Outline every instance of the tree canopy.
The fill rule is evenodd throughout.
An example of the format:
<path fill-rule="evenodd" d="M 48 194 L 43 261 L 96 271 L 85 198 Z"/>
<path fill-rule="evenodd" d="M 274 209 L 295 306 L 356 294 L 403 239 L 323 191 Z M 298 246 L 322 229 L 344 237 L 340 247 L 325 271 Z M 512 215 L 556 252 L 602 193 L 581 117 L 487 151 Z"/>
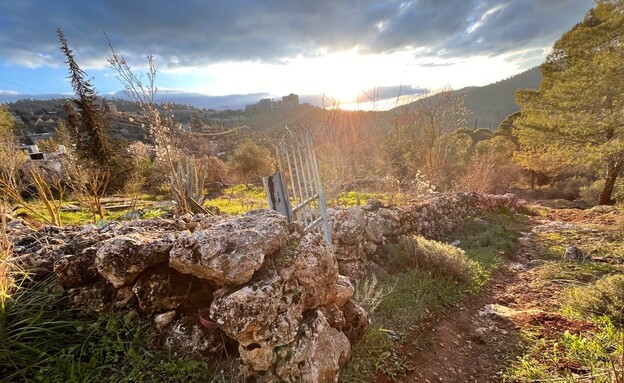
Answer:
<path fill-rule="evenodd" d="M 519 90 L 515 98 L 521 106 L 521 116 L 514 121 L 514 132 L 521 146 L 519 157 L 521 164 L 532 170 L 542 170 L 547 167 L 555 171 L 565 165 L 594 166 L 605 176 L 605 187 L 600 196 L 599 203 L 610 203 L 614 183 L 624 166 L 624 91 L 624 0 L 598 0 L 595 7 L 589 11 L 583 20 L 563 35 L 555 44 L 552 52 L 541 67 L 543 80 L 538 90 Z"/>

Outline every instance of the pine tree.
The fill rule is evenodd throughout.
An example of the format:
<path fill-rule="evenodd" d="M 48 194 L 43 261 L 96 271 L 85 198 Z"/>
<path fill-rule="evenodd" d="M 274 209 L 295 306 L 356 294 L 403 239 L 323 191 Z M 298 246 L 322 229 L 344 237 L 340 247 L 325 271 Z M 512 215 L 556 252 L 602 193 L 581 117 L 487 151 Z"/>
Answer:
<path fill-rule="evenodd" d="M 598 0 L 596 7 L 589 11 L 584 20 L 576 25 L 556 42 L 552 52 L 541 67 L 543 80 L 538 90 L 522 90 L 517 92 L 516 99 L 522 108 L 520 117 L 514 122 L 514 132 L 522 148 L 519 158 L 527 168 L 544 166 L 561 167 L 565 165 L 588 166 L 601 169 L 605 177 L 605 186 L 600 195 L 599 203 L 605 204 L 610 202 L 614 184 L 624 167 L 624 67 L 624 0 Z"/>

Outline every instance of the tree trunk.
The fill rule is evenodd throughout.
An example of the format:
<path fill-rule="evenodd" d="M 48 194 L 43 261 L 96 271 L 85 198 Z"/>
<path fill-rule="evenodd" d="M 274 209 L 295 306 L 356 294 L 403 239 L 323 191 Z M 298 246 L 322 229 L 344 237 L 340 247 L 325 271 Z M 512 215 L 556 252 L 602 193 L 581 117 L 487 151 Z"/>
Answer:
<path fill-rule="evenodd" d="M 608 165 L 605 186 L 599 197 L 599 205 L 607 205 L 612 203 L 611 198 L 614 187 L 615 182 L 622 169 L 624 162 L 616 161 L 611 161 Z"/>

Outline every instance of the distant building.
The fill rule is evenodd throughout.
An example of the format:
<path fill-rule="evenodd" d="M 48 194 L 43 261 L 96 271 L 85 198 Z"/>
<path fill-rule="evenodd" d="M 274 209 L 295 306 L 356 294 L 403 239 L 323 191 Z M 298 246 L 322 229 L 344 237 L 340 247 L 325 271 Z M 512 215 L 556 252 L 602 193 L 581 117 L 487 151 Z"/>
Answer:
<path fill-rule="evenodd" d="M 52 137 L 52 133 L 34 133 L 27 136 L 32 140 L 32 141 L 35 145 L 38 141 L 42 140 L 45 140 Z M 53 120 L 52 123 L 54 122 Z"/>
<path fill-rule="evenodd" d="M 299 99 L 298 95 L 292 93 L 290 94 L 282 97 L 282 107 L 286 109 L 291 109 L 297 107 L 299 104 Z"/>
<path fill-rule="evenodd" d="M 249 113 L 250 112 L 268 111 L 274 109 L 291 109 L 297 107 L 299 104 L 299 99 L 298 95 L 292 93 L 282 97 L 282 100 L 274 100 L 267 98 L 261 100 L 255 104 L 245 106 L 245 111 Z"/>
<path fill-rule="evenodd" d="M 267 99 L 262 99 L 256 104 L 259 110 L 268 110 L 272 109 L 273 100 L 272 99 L 266 98 Z"/>
<path fill-rule="evenodd" d="M 40 152 L 39 148 L 35 145 L 20 145 L 19 148 L 20 149 L 24 151 L 29 155 L 29 159 L 34 160 L 43 160 L 44 158 L 44 153 Z"/>

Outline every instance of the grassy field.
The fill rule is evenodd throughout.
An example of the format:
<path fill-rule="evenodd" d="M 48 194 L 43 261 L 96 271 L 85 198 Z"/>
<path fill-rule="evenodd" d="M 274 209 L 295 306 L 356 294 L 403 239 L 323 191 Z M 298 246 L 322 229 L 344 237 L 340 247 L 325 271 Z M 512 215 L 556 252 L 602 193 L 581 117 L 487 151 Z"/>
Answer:
<path fill-rule="evenodd" d="M 138 216 L 142 219 L 148 219 L 166 214 L 173 204 L 167 200 L 167 196 L 143 194 L 137 198 L 135 207 L 111 210 L 104 209 L 104 220 L 97 218 L 88 209 L 64 210 L 60 212 L 61 221 L 63 225 L 81 225 L 93 223 L 100 224 L 110 221 L 128 220 Z M 218 194 L 205 200 L 203 206 L 213 211 L 228 215 L 241 215 L 251 210 L 268 208 L 267 198 L 264 189 L 259 186 L 236 185 L 221 190 Z M 387 203 L 387 198 L 384 194 L 357 192 L 342 192 L 337 198 L 327 202 L 330 206 L 338 202 L 340 206 L 346 207 L 365 204 L 368 199 L 374 198 Z M 35 210 L 45 213 L 44 206 L 33 200 L 30 204 Z M 65 201 L 64 206 L 70 206 L 80 207 L 80 202 L 75 200 Z M 130 200 L 118 194 L 109 198 Z M 18 209 L 17 212 L 28 216 L 28 212 L 23 209 Z M 31 220 L 42 222 L 40 218 L 33 216 L 29 216 Z"/>

